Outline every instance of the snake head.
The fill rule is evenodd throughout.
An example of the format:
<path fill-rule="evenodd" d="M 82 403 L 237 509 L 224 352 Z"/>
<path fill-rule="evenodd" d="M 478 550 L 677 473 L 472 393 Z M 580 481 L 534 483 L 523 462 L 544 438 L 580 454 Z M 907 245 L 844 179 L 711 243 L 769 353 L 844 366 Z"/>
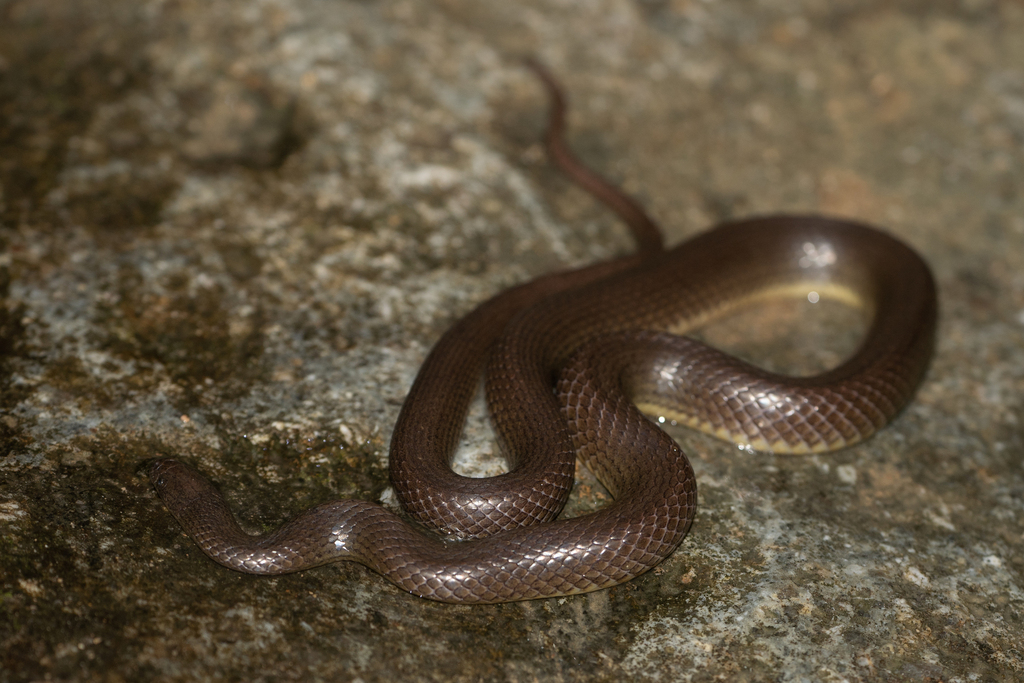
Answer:
<path fill-rule="evenodd" d="M 172 458 L 159 458 L 152 461 L 149 466 L 149 478 L 160 497 L 166 501 L 169 495 L 182 502 L 198 499 L 211 487 L 201 474 L 194 468 L 179 460 Z"/>

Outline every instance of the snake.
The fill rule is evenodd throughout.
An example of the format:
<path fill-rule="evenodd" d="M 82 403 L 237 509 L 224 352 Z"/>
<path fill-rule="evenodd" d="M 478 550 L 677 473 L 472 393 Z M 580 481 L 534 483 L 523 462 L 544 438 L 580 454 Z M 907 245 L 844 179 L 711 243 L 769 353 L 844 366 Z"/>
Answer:
<path fill-rule="evenodd" d="M 637 252 L 575 269 L 546 274 L 497 294 L 468 313 L 442 336 L 425 359 L 404 402 L 390 439 L 389 474 L 404 514 L 366 500 L 336 500 L 311 507 L 272 532 L 253 535 L 242 529 L 223 494 L 194 466 L 176 457 L 156 457 L 147 468 L 154 489 L 183 530 L 210 559 L 236 571 L 264 575 L 286 574 L 342 560 L 360 563 L 412 595 L 448 603 L 495 603 L 578 594 L 619 585 L 648 571 L 673 553 L 690 530 L 697 508 L 696 476 L 685 454 L 660 425 L 671 420 L 751 449 L 781 453 L 820 453 L 856 444 L 885 426 L 908 403 L 927 369 L 933 349 L 937 316 L 936 288 L 929 266 L 910 246 L 873 227 L 853 221 L 814 215 L 773 215 L 726 222 L 666 250 L 660 228 L 636 201 L 576 159 L 565 140 L 566 100 L 560 85 L 540 64 L 530 62 L 550 101 L 545 145 L 549 158 L 577 184 L 617 214 L 633 230 Z M 685 335 L 717 317 L 770 298 L 811 294 L 862 308 L 869 322 L 859 348 L 839 366 L 813 377 L 795 377 L 770 372 Z M 503 475 L 476 479 L 456 474 L 451 464 L 481 376 L 496 437 L 508 467 Z M 596 511 L 570 518 L 559 516 L 574 482 L 577 459 L 590 469 L 611 495 L 611 502 Z"/>

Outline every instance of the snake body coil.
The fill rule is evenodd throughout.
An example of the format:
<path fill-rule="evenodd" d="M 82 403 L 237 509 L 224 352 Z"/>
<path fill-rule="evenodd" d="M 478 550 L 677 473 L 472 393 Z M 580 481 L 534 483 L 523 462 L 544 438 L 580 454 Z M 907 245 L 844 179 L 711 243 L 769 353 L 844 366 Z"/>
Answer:
<path fill-rule="evenodd" d="M 554 103 L 547 141 L 550 156 L 577 181 L 620 215 L 633 229 L 642 248 L 637 255 L 540 278 L 503 292 L 471 312 L 442 337 L 422 366 L 395 425 L 390 454 L 391 479 L 406 512 L 450 538 L 427 535 L 394 513 L 367 501 L 334 501 L 310 509 L 268 536 L 254 537 L 242 532 L 219 492 L 191 467 L 171 458 L 155 460 L 150 477 L 169 510 L 207 556 L 235 570 L 261 574 L 292 572 L 339 560 L 359 561 L 415 595 L 448 602 L 489 603 L 579 593 L 615 585 L 649 570 L 676 549 L 691 525 L 696 507 L 696 484 L 691 466 L 677 445 L 635 406 L 757 449 L 791 452 L 830 451 L 866 438 L 892 418 L 908 400 L 927 367 L 936 319 L 935 287 L 928 268 L 916 253 L 895 239 L 864 225 L 815 217 L 776 216 L 725 224 L 665 252 L 656 226 L 634 202 L 575 161 L 562 142 L 563 105 L 558 87 L 536 66 Z M 679 335 L 736 306 L 760 297 L 812 290 L 858 303 L 873 315 L 862 347 L 842 365 L 816 378 L 791 378 L 770 373 Z M 510 471 L 487 480 L 455 475 L 450 465 L 480 373 L 486 369 L 487 401 Z M 597 512 L 571 519 L 556 519 L 572 485 L 577 456 L 613 494 L 614 502 Z"/>

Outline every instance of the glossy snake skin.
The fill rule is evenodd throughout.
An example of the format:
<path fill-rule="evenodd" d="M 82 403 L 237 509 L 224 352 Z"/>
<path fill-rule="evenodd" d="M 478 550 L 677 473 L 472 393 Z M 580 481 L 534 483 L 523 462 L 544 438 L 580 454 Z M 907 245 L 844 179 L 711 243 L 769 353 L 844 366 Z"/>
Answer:
<path fill-rule="evenodd" d="M 408 516 L 442 533 L 432 534 L 377 504 L 358 500 L 334 501 L 309 509 L 273 533 L 258 538 L 242 532 L 220 493 L 190 466 L 169 457 L 152 462 L 151 478 L 163 502 L 206 555 L 232 569 L 259 574 L 292 572 L 340 560 L 361 562 L 411 594 L 445 602 L 490 603 L 581 593 L 622 583 L 654 567 L 678 547 L 692 524 L 697 502 L 695 475 L 680 448 L 635 406 L 756 449 L 792 452 L 828 451 L 858 442 L 886 424 L 910 398 L 930 358 L 936 318 L 935 288 L 928 267 L 910 248 L 871 227 L 817 217 L 777 216 L 724 224 L 665 252 L 657 226 L 633 201 L 581 165 L 563 144 L 564 106 L 559 88 L 543 69 L 533 65 L 554 103 L 546 141 L 550 156 L 569 176 L 616 212 L 633 230 L 641 250 L 636 255 L 539 278 L 501 293 L 471 312 L 442 337 L 425 361 L 406 400 L 391 439 L 391 479 Z M 874 317 L 861 348 L 842 365 L 816 378 L 790 378 L 766 372 L 680 334 L 732 308 L 766 296 L 805 294 L 812 290 L 864 306 Z M 456 475 L 449 467 L 481 372 L 485 372 L 487 400 L 510 472 L 486 480 Z M 577 456 L 615 496 L 610 506 L 578 518 L 556 520 L 572 485 Z"/>

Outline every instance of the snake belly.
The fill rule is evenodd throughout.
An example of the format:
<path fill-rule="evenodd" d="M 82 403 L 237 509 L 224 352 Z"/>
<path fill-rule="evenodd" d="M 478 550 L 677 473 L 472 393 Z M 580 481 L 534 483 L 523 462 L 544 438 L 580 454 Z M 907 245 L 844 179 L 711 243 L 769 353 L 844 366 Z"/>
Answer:
<path fill-rule="evenodd" d="M 680 448 L 637 408 L 757 449 L 799 453 L 832 450 L 859 442 L 886 424 L 907 403 L 929 364 L 936 320 L 935 286 L 929 268 L 911 248 L 878 230 L 856 223 L 810 216 L 777 216 L 726 223 L 664 252 L 654 223 L 633 202 L 580 165 L 562 145 L 558 86 L 540 71 L 555 105 L 547 143 L 551 156 L 629 223 L 642 246 L 640 254 L 540 278 L 501 293 L 468 314 L 441 338 L 424 363 L 406 399 L 392 435 L 390 465 L 391 480 L 411 521 L 373 503 L 357 500 L 332 501 L 309 509 L 272 533 L 254 537 L 241 530 L 222 494 L 190 465 L 173 458 L 156 459 L 149 477 L 168 509 L 206 555 L 231 569 L 256 574 L 282 574 L 341 560 L 360 562 L 414 595 L 445 602 L 492 603 L 582 593 L 619 584 L 652 569 L 679 546 L 693 522 L 697 502 L 694 472 Z M 794 378 L 770 373 L 680 334 L 747 302 L 811 290 L 864 307 L 873 320 L 859 349 L 841 365 L 817 377 Z M 487 401 L 509 472 L 486 480 L 460 477 L 449 467 L 479 378 L 485 368 Z M 575 459 L 579 458 L 613 495 L 613 503 L 595 512 L 571 519 L 557 519 L 572 485 Z M 437 529 L 442 535 L 427 533 L 415 522 Z"/>

